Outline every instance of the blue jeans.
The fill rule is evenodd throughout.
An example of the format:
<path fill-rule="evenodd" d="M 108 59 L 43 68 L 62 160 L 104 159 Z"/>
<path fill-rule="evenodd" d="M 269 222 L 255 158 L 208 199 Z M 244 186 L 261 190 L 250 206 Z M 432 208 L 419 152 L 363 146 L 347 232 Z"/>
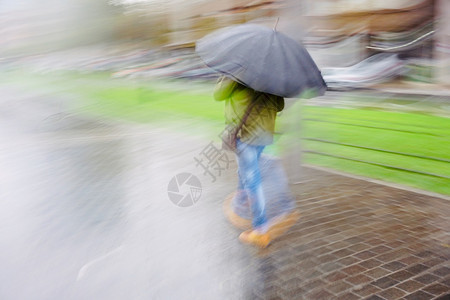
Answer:
<path fill-rule="evenodd" d="M 262 187 L 261 180 L 261 175 L 258 162 L 262 152 L 266 146 L 252 145 L 241 142 L 238 138 L 237 143 L 237 157 L 239 172 L 239 190 L 245 190 L 250 202 L 253 218 L 252 222 L 253 228 L 257 228 L 267 223 L 266 210 L 266 201 Z"/>

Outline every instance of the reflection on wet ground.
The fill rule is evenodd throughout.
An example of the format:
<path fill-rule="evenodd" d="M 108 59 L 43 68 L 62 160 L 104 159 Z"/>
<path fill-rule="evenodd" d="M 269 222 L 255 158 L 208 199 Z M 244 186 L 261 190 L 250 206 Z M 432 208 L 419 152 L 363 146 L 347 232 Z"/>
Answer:
<path fill-rule="evenodd" d="M 214 182 L 196 164 L 194 158 L 210 141 L 188 134 L 189 129 L 180 134 L 163 128 L 132 125 L 114 124 L 74 114 L 66 114 L 41 102 L 46 100 L 27 96 L 12 90 L 3 90 L 4 99 L 0 102 L 0 135 L 5 142 L 0 145 L 0 193 L 2 208 L 0 212 L 0 299 L 320 299 L 362 299 L 372 296 L 376 299 L 431 299 L 444 296 L 450 289 L 450 206 L 449 201 L 305 168 L 302 177 L 302 183 L 292 186 L 302 217 L 289 233 L 265 250 L 258 250 L 241 245 L 236 238 L 240 233 L 226 222 L 221 209 L 223 199 L 235 188 L 235 163 Z M 202 184 L 201 198 L 193 206 L 180 208 L 168 199 L 167 185 L 174 176 L 183 172 L 193 173 Z"/>

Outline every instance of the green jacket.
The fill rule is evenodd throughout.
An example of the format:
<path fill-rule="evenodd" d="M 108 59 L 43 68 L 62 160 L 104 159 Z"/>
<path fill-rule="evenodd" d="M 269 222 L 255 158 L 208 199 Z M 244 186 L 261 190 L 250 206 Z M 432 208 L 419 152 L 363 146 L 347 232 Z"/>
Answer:
<path fill-rule="evenodd" d="M 248 106 L 252 101 L 256 101 L 247 119 L 240 132 L 239 137 L 243 142 L 254 145 L 270 145 L 273 141 L 273 136 L 277 112 L 281 111 L 284 107 L 284 98 L 279 96 L 258 92 L 237 82 L 225 77 L 220 77 L 214 91 L 214 98 L 219 101 L 225 100 L 225 122 L 229 125 L 238 125 L 240 120 L 242 119 Z"/>

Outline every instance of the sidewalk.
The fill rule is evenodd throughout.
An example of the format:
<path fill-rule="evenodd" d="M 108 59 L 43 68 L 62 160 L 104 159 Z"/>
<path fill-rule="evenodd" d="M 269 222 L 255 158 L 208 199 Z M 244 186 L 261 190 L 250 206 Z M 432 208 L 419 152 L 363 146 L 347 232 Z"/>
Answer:
<path fill-rule="evenodd" d="M 376 184 L 306 168 L 303 183 L 293 187 L 302 218 L 287 235 L 271 246 L 265 258 L 272 267 L 273 276 L 258 293 L 264 298 L 301 299 L 450 299 L 450 202 Z"/>

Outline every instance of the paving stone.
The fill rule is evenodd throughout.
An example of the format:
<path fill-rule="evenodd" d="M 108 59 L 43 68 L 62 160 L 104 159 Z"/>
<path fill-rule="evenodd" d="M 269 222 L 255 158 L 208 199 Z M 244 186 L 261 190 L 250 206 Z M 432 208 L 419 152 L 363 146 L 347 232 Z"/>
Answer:
<path fill-rule="evenodd" d="M 387 300 L 393 300 L 398 299 L 406 295 L 406 292 L 402 290 L 395 287 L 392 287 L 376 294 Z"/>
<path fill-rule="evenodd" d="M 401 270 L 389 275 L 389 277 L 397 281 L 401 282 L 414 276 L 414 274 L 404 270 Z"/>
<path fill-rule="evenodd" d="M 348 282 L 353 284 L 354 285 L 358 285 L 370 282 L 373 280 L 372 278 L 363 274 L 359 274 L 354 276 L 346 278 L 345 280 Z"/>
<path fill-rule="evenodd" d="M 352 292 L 362 297 L 366 297 L 377 293 L 378 292 L 382 291 L 382 289 L 371 284 L 368 284 L 361 287 L 354 288 Z"/>
<path fill-rule="evenodd" d="M 384 289 L 392 286 L 398 283 L 398 281 L 389 277 L 390 276 L 386 276 L 376 280 L 377 281 L 372 282 L 372 284 L 380 288 Z"/>
<path fill-rule="evenodd" d="M 430 258 L 434 256 L 434 253 L 431 251 L 425 250 L 427 251 L 422 251 L 418 253 L 414 254 L 417 256 L 423 258 Z"/>
<path fill-rule="evenodd" d="M 385 245 L 393 249 L 397 248 L 403 245 L 404 243 L 402 241 L 398 241 L 396 240 L 397 241 L 392 241 L 385 243 Z"/>
<path fill-rule="evenodd" d="M 350 266 L 360 261 L 362 261 L 361 260 L 352 256 L 350 256 L 338 260 L 337 262 L 344 266 Z"/>
<path fill-rule="evenodd" d="M 415 280 L 422 283 L 427 284 L 437 281 L 440 278 L 436 276 L 431 274 L 425 274 L 418 277 L 415 277 L 414 280 Z"/>
<path fill-rule="evenodd" d="M 368 249 L 372 247 L 371 245 L 364 243 L 358 243 L 353 245 L 352 245 L 347 248 L 355 252 L 360 252 Z"/>
<path fill-rule="evenodd" d="M 345 278 L 348 277 L 348 274 L 346 274 L 340 271 L 336 271 L 334 272 L 329 274 L 324 277 L 325 280 L 329 282 L 334 282 Z"/>
<path fill-rule="evenodd" d="M 316 267 L 318 264 L 311 258 L 301 261 L 296 263 L 297 268 L 301 268 L 305 269 L 312 268 Z"/>
<path fill-rule="evenodd" d="M 281 279 L 282 280 L 288 280 L 291 278 L 296 277 L 299 272 L 299 270 L 293 265 L 291 265 L 291 266 L 287 268 L 282 270 L 278 270 L 276 273 L 277 277 Z M 268 272 L 273 272 L 271 271 L 270 271 Z M 262 272 L 264 272 L 263 270 Z"/>
<path fill-rule="evenodd" d="M 360 297 L 352 293 L 346 293 L 344 294 L 339 296 L 335 298 L 332 299 L 339 300 L 356 300 L 360 299 Z"/>
<path fill-rule="evenodd" d="M 337 281 L 326 286 L 325 289 L 330 292 L 334 294 L 338 294 L 350 289 L 352 286 L 352 285 L 344 281 Z"/>
<path fill-rule="evenodd" d="M 369 276 L 370 277 L 374 279 L 377 279 L 383 277 L 388 274 L 390 274 L 390 271 L 382 268 L 381 267 L 378 267 L 374 268 L 365 272 L 364 274 Z"/>
<path fill-rule="evenodd" d="M 280 285 L 279 283 L 280 288 L 284 290 L 295 290 L 299 289 L 302 285 L 304 280 L 296 277 L 285 281 L 282 281 Z"/>
<path fill-rule="evenodd" d="M 413 274 L 417 275 L 426 270 L 430 268 L 429 267 L 425 265 L 421 264 L 417 264 L 407 268 L 406 271 L 411 272 Z"/>
<path fill-rule="evenodd" d="M 334 271 L 343 267 L 342 266 L 340 263 L 336 262 L 328 262 L 330 263 L 321 264 L 319 269 L 326 273 L 330 273 L 328 272 Z"/>
<path fill-rule="evenodd" d="M 382 254 L 384 253 L 392 250 L 393 249 L 384 245 L 380 245 L 370 249 L 371 252 L 378 254 Z"/>
<path fill-rule="evenodd" d="M 285 289 L 281 288 L 281 290 L 279 293 L 286 299 L 302 299 L 305 294 L 306 294 L 305 290 L 299 287 L 295 288 Z"/>
<path fill-rule="evenodd" d="M 404 263 L 406 265 L 412 265 L 416 263 L 422 262 L 423 260 L 423 259 L 413 255 L 409 255 L 411 256 L 408 256 L 399 260 L 399 262 Z"/>
<path fill-rule="evenodd" d="M 326 245 L 330 248 L 334 250 L 333 251 L 339 250 L 343 248 L 349 248 L 350 244 L 351 245 L 353 244 L 343 240 L 336 242 Z M 351 248 L 350 250 L 352 250 Z"/>
<path fill-rule="evenodd" d="M 326 263 L 332 261 L 336 261 L 337 259 L 337 257 L 331 254 L 326 254 L 315 258 L 315 261 L 320 264 Z"/>
<path fill-rule="evenodd" d="M 295 254 L 295 259 L 298 261 L 309 259 L 313 257 L 316 257 L 316 254 L 315 256 L 311 250 L 311 252 L 307 251 L 309 252 L 302 252 L 296 255 Z"/>
<path fill-rule="evenodd" d="M 396 271 L 401 269 L 406 266 L 405 264 L 398 261 L 394 261 L 387 264 L 382 265 L 381 267 L 391 271 Z"/>
<path fill-rule="evenodd" d="M 318 288 L 316 287 L 320 287 L 324 285 L 324 281 L 323 281 L 319 279 L 315 279 L 305 283 L 301 288 L 307 292 L 308 292 L 312 290 Z"/>
<path fill-rule="evenodd" d="M 408 280 L 396 286 L 396 287 L 401 289 L 407 292 L 413 292 L 422 288 L 426 285 L 424 284 L 414 280 Z"/>
<path fill-rule="evenodd" d="M 442 267 L 432 272 L 435 275 L 442 277 L 450 274 L 450 268 L 446 267 Z"/>
<path fill-rule="evenodd" d="M 428 300 L 433 298 L 434 297 L 430 294 L 423 291 L 418 291 L 404 297 L 404 299 L 409 300 Z"/>
<path fill-rule="evenodd" d="M 423 288 L 423 292 L 424 291 L 436 296 L 442 295 L 448 292 L 450 292 L 450 290 L 448 286 L 441 284 L 437 283 L 439 284 L 434 284 Z"/>
<path fill-rule="evenodd" d="M 362 242 L 363 240 L 362 238 L 355 236 L 357 237 L 353 237 L 345 239 L 344 241 L 349 243 L 350 244 L 354 244 Z"/>
<path fill-rule="evenodd" d="M 384 244 L 385 242 L 384 240 L 377 238 L 373 238 L 375 239 L 372 239 L 364 242 L 372 246 L 381 245 L 379 244 Z"/>
<path fill-rule="evenodd" d="M 319 300 L 328 300 L 333 298 L 333 295 L 329 292 L 325 290 L 321 289 L 308 295 L 309 300 L 310 299 Z"/>
<path fill-rule="evenodd" d="M 381 265 L 382 263 L 382 262 L 376 259 L 370 259 L 363 261 L 358 264 L 367 269 L 371 269 Z"/>
<path fill-rule="evenodd" d="M 448 277 L 440 282 L 440 283 L 445 285 L 449 287 L 450 287 L 450 276 L 446 276 Z"/>
<path fill-rule="evenodd" d="M 365 299 L 368 300 L 386 300 L 377 295 L 373 295 Z"/>
<path fill-rule="evenodd" d="M 336 256 L 336 258 L 342 258 L 350 255 L 354 253 L 355 252 L 348 249 L 342 249 L 331 253 L 331 254 Z"/>
<path fill-rule="evenodd" d="M 381 261 L 387 262 L 391 262 L 392 261 L 408 255 L 411 254 L 411 250 L 404 248 L 402 249 L 397 249 L 393 251 L 382 254 L 375 257 L 376 258 Z"/>
<path fill-rule="evenodd" d="M 363 251 L 355 254 L 353 256 L 358 258 L 362 260 L 366 260 L 367 259 L 372 258 L 377 255 L 375 254 L 377 253 L 375 253 L 371 251 L 365 250 L 367 251 Z"/>
<path fill-rule="evenodd" d="M 341 270 L 343 272 L 349 275 L 355 275 L 361 273 L 367 269 L 359 265 L 351 265 L 353 266 L 346 267 Z"/>
<path fill-rule="evenodd" d="M 441 258 L 431 258 L 431 259 L 423 261 L 423 264 L 429 267 L 433 267 L 437 265 L 442 264 L 445 260 Z"/>
<path fill-rule="evenodd" d="M 322 247 L 321 247 L 314 250 L 313 252 L 315 256 L 318 256 L 326 254 L 331 254 L 332 252 L 332 248 L 328 247 L 324 247 L 326 246 Z"/>

